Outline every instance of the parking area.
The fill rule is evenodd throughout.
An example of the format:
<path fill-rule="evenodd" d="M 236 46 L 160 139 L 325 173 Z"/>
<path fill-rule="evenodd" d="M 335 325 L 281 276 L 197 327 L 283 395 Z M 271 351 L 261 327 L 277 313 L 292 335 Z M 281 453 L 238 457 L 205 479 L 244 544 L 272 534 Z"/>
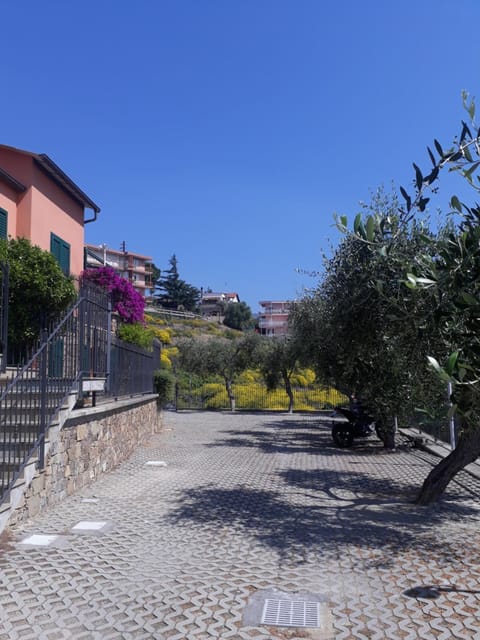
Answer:
<path fill-rule="evenodd" d="M 66 639 L 111 640 L 303 639 L 480 639 L 480 482 L 463 472 L 450 488 L 441 504 L 425 508 L 412 505 L 412 498 L 434 462 L 433 456 L 402 444 L 395 453 L 387 453 L 375 437 L 356 441 L 351 450 L 334 447 L 329 424 L 309 415 L 166 412 L 163 418 L 164 430 L 117 469 L 81 493 L 5 535 L 0 548 L 0 639 L 62 640 Z"/>

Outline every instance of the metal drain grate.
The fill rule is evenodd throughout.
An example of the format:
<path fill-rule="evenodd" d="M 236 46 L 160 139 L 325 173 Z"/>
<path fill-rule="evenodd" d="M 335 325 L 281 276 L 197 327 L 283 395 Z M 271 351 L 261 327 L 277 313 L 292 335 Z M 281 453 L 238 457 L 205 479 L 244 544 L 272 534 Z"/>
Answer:
<path fill-rule="evenodd" d="M 280 599 L 266 598 L 260 623 L 268 625 L 317 628 L 321 626 L 320 619 L 320 607 L 321 603 L 309 601 Z"/>

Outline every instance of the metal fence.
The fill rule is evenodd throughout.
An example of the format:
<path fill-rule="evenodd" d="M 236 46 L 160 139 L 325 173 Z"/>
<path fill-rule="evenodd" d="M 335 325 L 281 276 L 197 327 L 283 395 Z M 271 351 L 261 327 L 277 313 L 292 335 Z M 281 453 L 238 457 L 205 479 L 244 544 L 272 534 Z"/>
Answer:
<path fill-rule="evenodd" d="M 226 390 L 223 384 L 219 382 L 209 382 L 200 384 L 193 378 L 186 377 L 178 382 L 175 397 L 175 407 L 179 410 L 184 409 L 197 410 L 214 409 L 223 410 L 231 408 Z M 236 410 L 288 411 L 289 400 L 285 390 L 280 388 L 273 391 L 268 391 L 266 385 L 257 381 L 249 383 L 240 383 L 233 386 Z M 335 389 L 313 385 L 306 387 L 294 387 L 294 411 L 317 411 L 333 409 L 337 406 L 348 404 L 348 398 Z"/>
<path fill-rule="evenodd" d="M 82 379 L 83 371 L 80 362 L 88 363 L 87 352 L 87 342 L 80 337 L 91 334 L 85 327 L 85 310 L 89 304 L 83 291 L 77 301 L 54 330 L 50 332 L 44 330 L 38 347 L 23 366 L 19 367 L 11 380 L 7 380 L 0 396 L 0 436 L 1 440 L 0 477 L 0 490 L 2 496 L 9 490 L 31 456 L 38 451 L 38 465 L 42 468 L 44 463 L 45 433 L 72 389 Z"/>
<path fill-rule="evenodd" d="M 8 331 L 8 307 L 9 285 L 9 267 L 7 263 L 0 262 L 0 267 L 0 372 L 3 373 L 6 371 L 7 363 Z"/>
<path fill-rule="evenodd" d="M 4 499 L 32 456 L 37 455 L 39 468 L 43 468 L 45 455 L 45 434 L 69 396 L 74 391 L 82 401 L 85 381 L 106 381 L 106 397 L 153 392 L 153 371 L 159 366 L 160 358 L 158 345 L 151 353 L 111 337 L 111 309 L 109 297 L 104 291 L 90 285 L 81 289 L 78 299 L 55 329 L 43 331 L 37 348 L 24 365 L 13 371 L 10 379 L 6 378 L 0 392 L 0 500 Z"/>
<path fill-rule="evenodd" d="M 110 374 L 106 382 L 105 397 L 116 397 L 153 392 L 153 385 L 154 371 L 160 367 L 160 343 L 154 343 L 153 351 L 149 351 L 132 344 L 124 342 L 116 337 L 112 337 L 110 356 Z"/>

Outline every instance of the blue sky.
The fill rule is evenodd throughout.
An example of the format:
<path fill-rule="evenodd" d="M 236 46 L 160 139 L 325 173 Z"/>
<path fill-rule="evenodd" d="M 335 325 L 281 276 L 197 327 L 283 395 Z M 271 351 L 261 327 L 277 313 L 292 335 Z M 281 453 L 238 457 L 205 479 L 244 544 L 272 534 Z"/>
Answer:
<path fill-rule="evenodd" d="M 412 161 L 427 167 L 426 145 L 435 137 L 448 146 L 464 117 L 460 96 L 462 89 L 479 96 L 480 39 L 474 35 L 480 20 L 479 0 L 223 0 L 84 0 L 74 3 L 63 0 L 2 2 L 2 58 L 1 143 L 48 154 L 102 209 L 97 222 L 86 227 L 86 242 L 118 248 L 124 240 L 129 250 L 151 256 L 159 268 L 167 268 L 170 256 L 176 253 L 181 277 L 197 287 L 236 291 L 255 311 L 259 300 L 296 298 L 316 281 L 296 271 L 321 269 L 323 252 L 339 240 L 333 225 L 334 211 L 352 217 L 380 184 L 409 186 L 413 178 Z M 443 187 L 435 204 L 444 208 L 451 192 Z"/>

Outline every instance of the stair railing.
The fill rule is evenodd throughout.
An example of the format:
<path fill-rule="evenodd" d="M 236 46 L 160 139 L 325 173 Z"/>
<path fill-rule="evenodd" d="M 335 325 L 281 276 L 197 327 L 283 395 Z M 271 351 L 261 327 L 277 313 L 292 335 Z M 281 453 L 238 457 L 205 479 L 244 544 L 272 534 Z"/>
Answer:
<path fill-rule="evenodd" d="M 38 469 L 45 468 L 45 435 L 72 391 L 82 394 L 82 377 L 107 376 L 107 356 L 109 348 L 111 312 L 108 294 L 92 286 L 81 288 L 78 299 L 52 331 L 43 330 L 39 347 L 24 366 L 17 368 L 16 374 L 6 385 L 0 394 L 0 502 L 4 501 L 30 459 L 36 454 Z"/>

